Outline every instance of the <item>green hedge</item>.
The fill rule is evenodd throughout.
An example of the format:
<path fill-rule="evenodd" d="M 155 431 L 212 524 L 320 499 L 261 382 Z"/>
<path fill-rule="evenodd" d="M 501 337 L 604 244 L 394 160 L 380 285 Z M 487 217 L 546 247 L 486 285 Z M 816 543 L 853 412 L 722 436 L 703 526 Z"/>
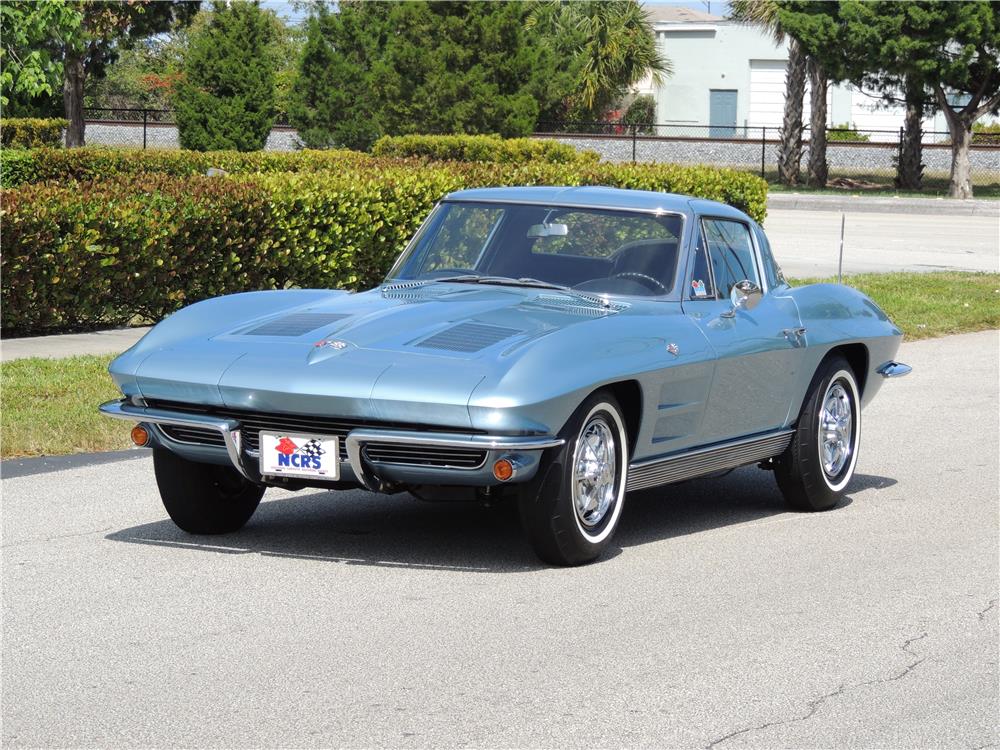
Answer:
<path fill-rule="evenodd" d="M 593 164 L 600 160 L 599 154 L 591 150 L 579 151 L 572 146 L 550 139 L 543 140 L 526 138 L 505 139 L 491 135 L 406 135 L 402 136 L 383 136 L 374 145 L 371 152 L 377 156 L 396 157 L 421 157 L 433 160 L 473 162 L 494 162 L 513 164 L 544 162 L 559 164 Z"/>
<path fill-rule="evenodd" d="M 68 126 L 68 120 L 56 118 L 2 118 L 0 122 L 0 141 L 3 147 L 24 149 L 44 147 L 61 147 L 63 143 L 63 130 Z"/>
<path fill-rule="evenodd" d="M 211 296 L 246 290 L 294 286 L 362 289 L 377 285 L 406 241 L 441 195 L 466 187 L 510 185 L 604 185 L 685 193 L 732 203 L 761 221 L 766 209 L 766 183 L 754 175 L 726 170 L 660 165 L 595 165 L 463 163 L 451 162 L 423 166 L 403 161 L 358 162 L 335 171 L 278 172 L 214 177 L 155 174 L 122 174 L 98 181 L 29 184 L 2 193 L 3 252 L 0 273 L 5 328 L 26 331 L 128 323 L 137 316 L 155 320 L 184 305 Z"/>
<path fill-rule="evenodd" d="M 363 153 L 347 150 L 337 150 L 282 152 L 249 152 L 227 151 L 201 152 L 182 150 L 138 150 L 89 147 L 72 149 L 53 149 L 13 150 L 0 152 L 0 187 L 10 188 L 24 184 L 52 180 L 94 180 L 126 175 L 163 174 L 177 176 L 204 175 L 209 168 L 219 168 L 231 173 L 260 173 L 337 170 L 351 165 L 372 163 L 371 157 Z"/>

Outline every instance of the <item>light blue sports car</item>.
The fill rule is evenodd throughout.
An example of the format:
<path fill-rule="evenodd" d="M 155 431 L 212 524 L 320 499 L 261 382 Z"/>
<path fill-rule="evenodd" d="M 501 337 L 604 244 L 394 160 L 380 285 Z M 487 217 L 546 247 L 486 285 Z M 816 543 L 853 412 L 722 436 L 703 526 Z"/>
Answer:
<path fill-rule="evenodd" d="M 527 538 L 545 562 L 573 565 L 596 559 L 610 541 L 624 510 L 627 493 L 752 464 L 775 472 L 778 486 L 792 508 L 814 511 L 832 508 L 849 485 L 858 458 L 862 409 L 886 380 L 911 369 L 894 361 L 902 334 L 875 303 L 854 289 L 835 285 L 788 287 L 759 225 L 732 206 L 678 195 L 591 187 L 472 189 L 447 195 L 433 210 L 379 288 L 364 292 L 297 289 L 236 294 L 194 304 L 165 319 L 109 367 L 124 398 L 99 407 L 107 415 L 137 422 L 132 440 L 152 448 L 156 478 L 165 508 L 178 527 L 195 534 L 234 533 L 250 519 L 267 486 L 408 491 L 418 498 L 516 503 Z"/>

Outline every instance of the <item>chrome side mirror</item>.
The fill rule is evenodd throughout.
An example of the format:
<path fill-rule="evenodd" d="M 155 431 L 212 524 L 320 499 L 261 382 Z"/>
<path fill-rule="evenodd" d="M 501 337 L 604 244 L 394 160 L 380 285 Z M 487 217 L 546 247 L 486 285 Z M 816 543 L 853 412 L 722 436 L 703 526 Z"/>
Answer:
<path fill-rule="evenodd" d="M 763 293 L 760 287 L 754 282 L 747 280 L 743 280 L 736 283 L 732 288 L 730 295 L 730 299 L 732 306 L 730 310 L 723 314 L 724 317 L 735 317 L 736 312 L 741 309 L 749 311 L 755 308 L 759 303 L 763 297 Z"/>

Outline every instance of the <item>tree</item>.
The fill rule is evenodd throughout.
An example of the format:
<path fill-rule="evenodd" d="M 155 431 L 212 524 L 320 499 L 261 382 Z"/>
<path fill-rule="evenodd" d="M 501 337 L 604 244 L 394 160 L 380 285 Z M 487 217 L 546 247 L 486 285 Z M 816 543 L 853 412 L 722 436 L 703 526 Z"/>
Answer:
<path fill-rule="evenodd" d="M 548 74 L 551 62 L 546 50 L 529 43 L 524 24 L 527 6 L 517 3 L 447 2 L 409 2 L 391 4 L 387 19 L 388 32 L 382 55 L 372 67 L 372 88 L 378 92 L 381 124 L 387 133 L 441 132 L 496 133 L 506 136 L 524 136 L 532 131 L 541 109 L 534 94 L 538 79 Z"/>
<path fill-rule="evenodd" d="M 786 66 L 786 86 L 783 117 L 778 156 L 778 180 L 785 185 L 793 186 L 799 184 L 802 149 L 803 106 L 807 65 L 807 56 L 799 41 L 793 36 L 787 35 L 779 17 L 780 0 L 733 0 L 730 5 L 731 15 L 735 20 L 760 27 L 772 35 L 777 44 L 782 44 L 788 37 L 788 58 Z"/>
<path fill-rule="evenodd" d="M 988 113 L 996 113 L 1000 104 L 1000 4 L 981 0 L 953 3 L 939 0 L 903 3 L 880 2 L 874 3 L 844 0 L 841 12 L 845 20 L 846 36 L 852 40 L 851 50 L 872 49 L 870 60 L 884 67 L 886 72 L 906 82 L 914 100 L 919 102 L 918 88 L 931 91 L 936 104 L 944 114 L 951 138 L 952 156 L 949 196 L 968 199 L 973 193 L 969 152 L 974 122 Z"/>
<path fill-rule="evenodd" d="M 262 149 L 274 122 L 275 74 L 271 45 L 274 41 L 274 28 L 267 14 L 256 1 L 234 0 L 228 3 L 214 2 L 211 20 L 203 31 L 191 39 L 184 65 L 184 77 L 178 85 L 174 101 L 181 147 L 202 151 L 224 149 L 246 151 Z"/>
<path fill-rule="evenodd" d="M 306 38 L 297 66 L 295 81 L 290 98 L 289 117 L 305 144 L 312 148 L 346 147 L 367 150 L 380 134 L 379 117 L 371 80 L 371 68 L 385 44 L 385 31 L 389 6 L 381 3 L 362 4 L 348 1 L 339 3 L 339 12 L 333 13 L 322 2 L 313 6 L 306 25 Z"/>
<path fill-rule="evenodd" d="M 120 48 L 188 21 L 198 9 L 200 0 L 172 0 L 161 2 L 154 0 L 132 0 L 126 3 L 114 0 L 68 0 L 81 16 L 81 21 L 74 34 L 61 41 L 63 65 L 63 94 L 65 117 L 69 122 L 66 135 L 67 147 L 84 145 L 85 127 L 83 116 L 84 89 L 88 78 L 101 77 L 105 74 L 106 66 L 117 58 Z"/>
<path fill-rule="evenodd" d="M 661 54 L 645 11 L 636 0 L 587 0 L 565 3 L 558 0 L 538 3 L 531 11 L 526 24 L 529 29 L 538 29 L 554 50 L 558 60 L 569 61 L 564 70 L 570 74 L 566 106 L 569 118 L 588 121 L 598 119 L 625 96 L 631 87 L 651 73 L 656 82 L 673 73 L 669 61 Z"/>
<path fill-rule="evenodd" d="M 6 110 L 13 104 L 15 110 L 31 108 L 29 102 L 46 96 L 53 97 L 62 79 L 62 49 L 67 40 L 77 36 L 83 18 L 77 7 L 62 0 L 7 0 L 0 4 L 0 102 Z"/>

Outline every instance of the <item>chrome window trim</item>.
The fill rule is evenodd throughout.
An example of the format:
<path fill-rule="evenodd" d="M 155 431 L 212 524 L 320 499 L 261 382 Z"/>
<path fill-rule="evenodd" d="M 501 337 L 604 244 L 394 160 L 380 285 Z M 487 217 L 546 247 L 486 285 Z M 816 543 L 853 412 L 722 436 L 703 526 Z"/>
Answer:
<path fill-rule="evenodd" d="M 699 214 L 696 218 L 699 227 L 704 235 L 704 220 L 724 221 L 741 224 L 747 232 L 750 238 L 754 261 L 754 265 L 757 272 L 757 282 L 763 293 L 767 294 L 770 290 L 763 268 L 759 244 L 751 226 L 745 221 L 739 218 L 712 214 Z M 718 286 L 715 280 L 714 269 L 706 242 L 705 250 L 710 274 L 713 282 L 713 288 L 716 292 L 716 296 L 703 298 L 691 297 L 691 301 L 711 301 L 726 300 L 724 296 L 719 296 Z M 693 275 L 694 265 L 692 264 L 688 277 L 685 281 L 685 287 Z M 696 245 L 691 254 L 697 249 Z"/>

